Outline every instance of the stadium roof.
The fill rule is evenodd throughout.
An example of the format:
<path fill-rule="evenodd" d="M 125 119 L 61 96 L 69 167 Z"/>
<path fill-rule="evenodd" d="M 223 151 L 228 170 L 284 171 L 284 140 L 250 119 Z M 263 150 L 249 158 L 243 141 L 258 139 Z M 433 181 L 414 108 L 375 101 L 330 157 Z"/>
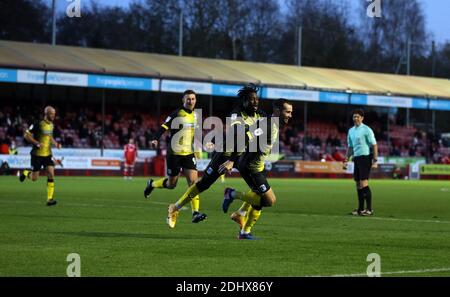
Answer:
<path fill-rule="evenodd" d="M 65 46 L 7 41 L 0 41 L 0 67 L 23 68 L 30 69 L 75 72 L 147 77 L 241 84 L 245 82 L 253 82 L 272 87 L 297 88 L 337 91 L 350 91 L 359 93 L 378 94 L 387 94 L 407 96 L 450 99 L 450 80 L 434 78 L 331 69 L 274 64 L 188 57 L 124 51 L 99 49 Z"/>

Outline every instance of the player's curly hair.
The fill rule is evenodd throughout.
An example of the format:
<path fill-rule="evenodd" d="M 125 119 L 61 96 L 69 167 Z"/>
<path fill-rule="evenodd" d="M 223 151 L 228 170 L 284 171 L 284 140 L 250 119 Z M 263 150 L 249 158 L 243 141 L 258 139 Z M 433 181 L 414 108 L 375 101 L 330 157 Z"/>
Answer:
<path fill-rule="evenodd" d="M 237 95 L 239 99 L 237 103 L 238 104 L 240 109 L 242 109 L 248 113 L 250 115 L 254 113 L 253 109 L 251 108 L 250 99 L 250 94 L 253 93 L 258 93 L 259 89 L 255 84 L 250 83 L 239 90 Z"/>
<path fill-rule="evenodd" d="M 250 99 L 249 98 L 250 93 L 258 93 L 259 89 L 259 87 L 252 83 L 250 83 L 240 89 L 237 94 L 237 95 L 242 101 Z"/>

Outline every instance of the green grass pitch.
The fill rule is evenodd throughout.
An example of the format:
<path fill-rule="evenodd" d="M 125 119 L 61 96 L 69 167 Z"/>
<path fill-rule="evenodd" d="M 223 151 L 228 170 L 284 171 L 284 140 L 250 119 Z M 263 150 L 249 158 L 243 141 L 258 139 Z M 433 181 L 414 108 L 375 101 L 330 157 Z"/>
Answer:
<path fill-rule="evenodd" d="M 388 276 L 450 276 L 450 181 L 407 181 L 371 180 L 375 213 L 375 217 L 353 217 L 347 214 L 355 208 L 356 200 L 353 180 L 269 179 L 278 201 L 274 207 L 265 209 L 253 232 L 261 241 L 241 241 L 236 239 L 238 228 L 221 209 L 222 195 L 225 185 L 246 191 L 246 185 L 240 178 L 228 179 L 224 185 L 219 181 L 201 196 L 201 209 L 208 214 L 208 219 L 198 224 L 191 223 L 190 208 L 181 211 L 175 230 L 169 229 L 165 222 L 168 204 L 177 200 L 186 188 L 186 182 L 181 178 L 175 190 L 155 190 L 149 200 L 143 199 L 144 177 L 125 182 L 122 178 L 88 177 L 56 177 L 55 197 L 59 203 L 54 207 L 46 207 L 46 177 L 33 183 L 28 180 L 21 185 L 16 177 L 0 177 L 0 276 L 66 276 L 68 253 L 78 253 L 81 258 L 81 276 L 303 276 L 364 275 L 369 264 L 366 260 L 368 253 L 378 253 L 381 258 L 381 271 Z M 235 201 L 231 209 L 241 206 L 239 201 Z"/>

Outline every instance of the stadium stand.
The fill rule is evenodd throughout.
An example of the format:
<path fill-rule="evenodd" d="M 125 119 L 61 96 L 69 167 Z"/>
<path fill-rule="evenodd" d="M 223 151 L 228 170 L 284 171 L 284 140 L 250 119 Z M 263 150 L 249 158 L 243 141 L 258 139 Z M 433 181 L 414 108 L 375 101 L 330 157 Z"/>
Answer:
<path fill-rule="evenodd" d="M 443 79 L 307 67 L 199 58 L 121 51 L 7 41 L 0 41 L 0 67 L 53 71 L 60 71 L 184 80 L 241 85 L 243 83 L 251 82 L 276 88 L 287 88 L 381 95 L 413 96 L 419 98 L 448 100 L 450 92 L 450 81 Z M 293 157 L 301 156 L 306 160 L 342 160 L 345 152 L 347 130 L 350 124 L 345 117 L 345 113 L 341 110 L 339 119 L 331 120 L 313 114 L 309 114 L 306 135 L 301 121 L 293 120 L 291 127 L 282 132 L 280 146 L 282 154 Z M 372 111 L 370 118 L 372 127 L 378 140 L 380 155 L 387 156 L 428 156 L 435 162 L 446 162 L 449 157 L 449 149 L 438 134 L 425 133 L 425 128 L 398 124 L 396 119 L 390 119 L 389 129 L 382 115 Z M 165 105 L 157 110 L 146 111 L 131 104 L 105 113 L 103 148 L 121 148 L 129 137 L 135 137 L 140 148 L 149 149 L 149 141 L 162 119 L 180 104 L 173 99 L 160 101 Z M 91 108 L 80 102 L 66 103 L 63 96 L 57 105 L 58 113 L 55 135 L 65 147 L 88 148 L 101 146 L 102 116 L 98 106 Z M 3 144 L 2 150 L 6 152 L 6 146 L 13 141 L 19 146 L 25 145 L 22 137 L 24 129 L 36 115 L 32 113 L 36 110 L 27 104 L 19 109 L 12 104 L 8 104 L 0 109 L 0 139 Z M 224 100 L 217 100 L 208 112 L 221 113 L 226 106 L 229 110 L 229 103 Z M 310 110 L 321 111 L 319 106 L 312 106 Z M 164 151 L 166 143 L 163 139 L 160 149 Z M 10 98 L 5 102 L 12 102 L 15 98 Z M 319 103 L 323 106 L 327 103 Z"/>
<path fill-rule="evenodd" d="M 63 71 L 104 74 L 113 74 L 162 78 L 171 78 L 232 83 L 252 82 L 265 85 L 296 88 L 359 92 L 373 94 L 386 94 L 425 97 L 449 98 L 450 90 L 450 81 L 445 79 L 387 74 L 309 67 L 224 60 L 174 56 L 157 54 L 62 46 L 53 46 L 45 44 L 5 41 L 0 41 L 0 64 L 4 67 L 24 67 L 29 69 Z"/>
<path fill-rule="evenodd" d="M 306 142 L 306 160 L 343 161 L 347 144 L 346 132 L 330 122 L 313 119 L 308 124 L 308 131 L 305 143 L 305 134 L 300 125 L 289 126 L 281 133 L 280 146 L 281 153 L 287 156 L 298 156 L 303 155 L 303 148 Z M 127 110 L 105 115 L 105 133 L 104 148 L 121 149 L 130 137 L 135 137 L 140 148 L 150 149 L 149 143 L 158 126 L 158 118 L 145 112 L 134 110 Z M 57 118 L 55 135 L 56 139 L 62 143 L 64 147 L 83 148 L 91 148 L 100 147 L 102 126 L 101 119 L 101 113 L 85 108 L 73 108 L 79 112 L 69 111 L 61 112 L 62 116 Z M 375 125 L 374 129 L 378 140 L 380 155 L 385 156 L 414 157 L 426 157 L 426 134 L 412 126 L 407 127 L 395 125 L 390 126 L 390 141 L 382 134 L 379 126 Z M 23 138 L 23 133 L 29 123 L 25 119 L 30 118 L 30 113 L 23 109 L 15 109 L 10 106 L 6 106 L 0 112 L 0 147 L 2 153 L 8 153 L 8 146 L 13 141 L 19 146 L 27 145 Z M 433 135 L 428 135 L 431 139 L 431 155 L 434 163 L 447 163 L 450 156 L 450 147 L 446 147 L 441 138 Z M 162 140 L 160 148 L 163 152 L 166 147 L 166 141 Z M 170 110 L 162 111 L 161 119 L 168 115 Z"/>

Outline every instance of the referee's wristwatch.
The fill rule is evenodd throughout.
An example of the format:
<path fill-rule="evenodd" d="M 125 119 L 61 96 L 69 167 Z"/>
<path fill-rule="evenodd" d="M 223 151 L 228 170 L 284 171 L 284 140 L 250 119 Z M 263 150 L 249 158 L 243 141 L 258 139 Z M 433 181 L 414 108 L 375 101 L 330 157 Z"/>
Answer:
<path fill-rule="evenodd" d="M 374 158 L 372 160 L 373 163 L 377 163 L 378 160 Z"/>

